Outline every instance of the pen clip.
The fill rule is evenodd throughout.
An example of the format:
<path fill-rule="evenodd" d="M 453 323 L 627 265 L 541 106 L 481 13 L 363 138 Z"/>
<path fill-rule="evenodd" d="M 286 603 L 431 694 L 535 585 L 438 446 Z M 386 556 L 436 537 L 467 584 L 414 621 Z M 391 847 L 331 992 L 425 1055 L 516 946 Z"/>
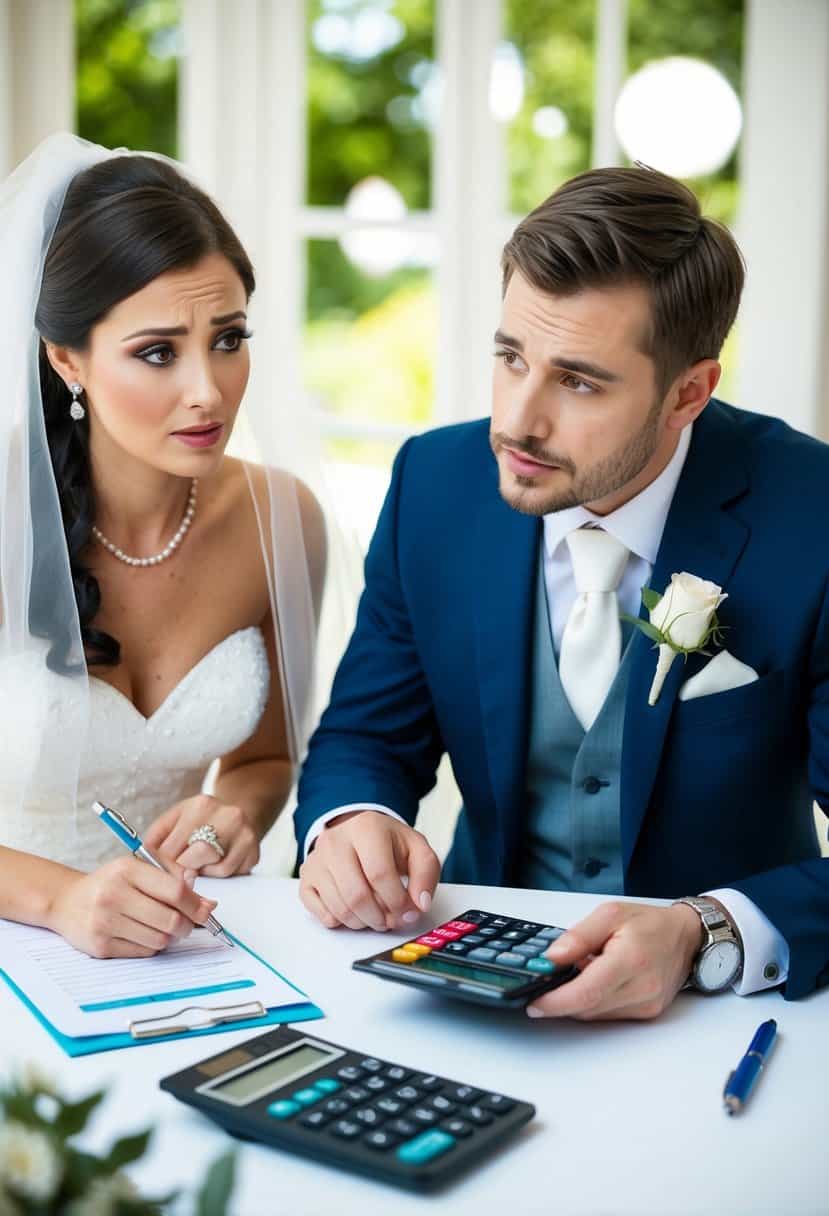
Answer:
<path fill-rule="evenodd" d="M 115 819 L 118 823 L 129 836 L 136 840 L 140 839 L 138 834 L 121 813 L 105 804 L 101 803 L 95 804 L 102 807 L 105 814 Z"/>

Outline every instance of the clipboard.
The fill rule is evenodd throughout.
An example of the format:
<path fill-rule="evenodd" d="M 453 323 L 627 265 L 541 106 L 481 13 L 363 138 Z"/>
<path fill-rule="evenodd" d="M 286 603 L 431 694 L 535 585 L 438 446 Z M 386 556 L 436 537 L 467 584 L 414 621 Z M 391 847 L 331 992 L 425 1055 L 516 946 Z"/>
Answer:
<path fill-rule="evenodd" d="M 296 1004 L 284 1005 L 265 1010 L 259 1003 L 246 1002 L 243 1007 L 250 1010 L 255 1003 L 262 1012 L 249 1017 L 238 1002 L 224 1006 L 186 1006 L 175 1012 L 180 1018 L 185 1009 L 205 1010 L 211 1015 L 209 1022 L 197 1027 L 181 1028 L 181 1021 L 174 1021 L 171 1027 L 161 1027 L 153 1033 L 141 1033 L 140 1022 L 131 1022 L 123 1033 L 72 1037 L 61 1032 L 30 999 L 1 967 L 0 977 L 47 1032 L 71 1058 L 124 1048 L 141 1046 L 149 1043 L 168 1042 L 183 1038 L 217 1034 L 229 1029 L 258 1029 L 270 1025 L 306 1021 L 324 1017 L 324 1012 L 285 976 L 243 942 L 234 937 L 237 946 L 246 951 L 293 989 L 299 998 Z M 142 1021 L 168 1022 L 171 1018 L 157 1018 Z M 131 1028 L 139 1025 L 139 1034 L 133 1034 Z"/>

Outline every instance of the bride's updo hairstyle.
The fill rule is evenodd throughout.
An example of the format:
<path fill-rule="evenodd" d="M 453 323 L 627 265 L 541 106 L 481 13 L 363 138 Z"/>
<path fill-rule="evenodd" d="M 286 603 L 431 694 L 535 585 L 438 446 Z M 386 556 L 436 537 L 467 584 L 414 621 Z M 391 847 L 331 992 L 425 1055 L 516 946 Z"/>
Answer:
<path fill-rule="evenodd" d="M 80 560 L 95 521 L 95 504 L 90 472 L 88 420 L 73 421 L 70 415 L 71 393 L 49 362 L 43 340 L 81 352 L 87 349 L 92 328 L 116 305 L 164 273 L 193 266 L 205 256 L 218 251 L 236 268 L 249 299 L 255 287 L 253 268 L 238 238 L 211 199 L 167 163 L 148 156 L 126 155 L 106 159 L 81 172 L 71 181 L 46 258 L 35 321 L 40 336 L 39 369 L 46 430 L 59 496 L 84 647 L 89 664 L 117 665 L 121 647 L 114 637 L 91 626 L 102 602 L 98 582 Z"/>

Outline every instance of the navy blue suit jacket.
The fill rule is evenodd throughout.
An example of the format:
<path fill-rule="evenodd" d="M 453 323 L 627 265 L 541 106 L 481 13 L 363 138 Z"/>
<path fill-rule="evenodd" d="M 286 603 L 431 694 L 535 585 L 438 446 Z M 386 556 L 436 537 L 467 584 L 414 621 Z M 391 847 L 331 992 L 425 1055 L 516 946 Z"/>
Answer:
<path fill-rule="evenodd" d="M 686 571 L 714 581 L 729 594 L 719 611 L 728 650 L 759 673 L 758 682 L 685 702 L 676 699 L 680 684 L 707 661 L 702 655 L 674 663 L 655 707 L 646 704 L 656 661 L 652 642 L 636 631 L 624 727 L 620 799 L 625 891 L 629 895 L 675 897 L 727 885 L 742 891 L 762 909 L 790 943 L 791 959 L 786 995 L 795 998 L 829 982 L 829 860 L 821 860 L 812 818 L 812 797 L 829 812 L 829 540 L 825 523 L 829 490 L 829 447 L 780 423 L 712 400 L 698 420 L 665 527 L 650 586 L 662 591 L 673 572 Z M 534 603 L 542 522 L 508 508 L 499 495 L 495 460 L 489 448 L 487 420 L 439 429 L 408 441 L 400 450 L 365 566 L 365 586 L 353 636 L 337 673 L 330 705 L 313 735 L 300 785 L 295 827 L 300 844 L 316 816 L 343 804 L 370 802 L 388 805 L 413 824 L 419 801 L 433 785 L 440 756 L 448 751 L 465 806 L 443 874 L 446 881 L 514 885 L 522 838 Z"/>

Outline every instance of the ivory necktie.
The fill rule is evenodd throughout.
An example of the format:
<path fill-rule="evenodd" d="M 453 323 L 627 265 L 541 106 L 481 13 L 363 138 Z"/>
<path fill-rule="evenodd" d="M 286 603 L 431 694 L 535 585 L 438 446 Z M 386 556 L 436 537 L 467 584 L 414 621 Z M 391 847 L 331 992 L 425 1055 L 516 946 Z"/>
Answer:
<path fill-rule="evenodd" d="M 619 666 L 621 654 L 621 630 L 616 592 L 630 553 L 627 547 L 607 532 L 598 528 L 580 528 L 568 534 L 566 540 L 569 548 L 578 595 L 567 619 L 562 637 L 559 661 L 560 680 L 573 711 L 585 730 L 589 730 L 602 706 Z"/>

